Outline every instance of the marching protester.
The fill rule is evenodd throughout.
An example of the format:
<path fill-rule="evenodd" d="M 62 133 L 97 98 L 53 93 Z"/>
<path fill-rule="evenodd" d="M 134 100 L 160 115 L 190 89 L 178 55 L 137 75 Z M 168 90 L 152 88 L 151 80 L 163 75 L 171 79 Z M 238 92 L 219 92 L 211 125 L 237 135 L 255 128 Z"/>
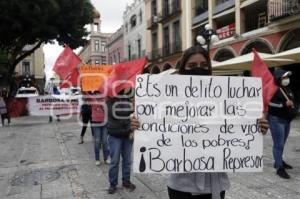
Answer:
<path fill-rule="evenodd" d="M 8 121 L 8 125 L 10 125 L 11 119 L 10 114 L 8 108 L 9 98 L 9 94 L 7 90 L 5 89 L 7 88 L 3 88 L 2 93 L 1 91 L 1 96 L 2 100 L 0 101 L 2 101 L 0 106 L 1 110 L 0 115 L 1 113 L 2 126 L 4 126 L 4 120 L 7 119 Z"/>
<path fill-rule="evenodd" d="M 80 137 L 80 140 L 79 144 L 83 144 L 84 142 L 84 136 L 89 122 L 91 121 L 92 111 L 91 105 L 89 103 L 88 98 L 84 97 L 83 99 L 83 103 L 80 110 L 80 115 L 82 122 L 82 126 L 83 124 Z"/>
<path fill-rule="evenodd" d="M 132 131 L 130 123 L 130 115 L 133 111 L 129 95 L 130 91 L 126 90 L 122 90 L 117 97 L 109 98 L 107 102 L 108 112 L 108 130 L 109 136 L 108 141 L 110 150 L 111 158 L 111 162 L 109 170 L 109 178 L 110 186 L 108 192 L 109 194 L 113 194 L 117 191 L 119 167 L 120 157 L 122 157 L 122 183 L 123 187 L 130 191 L 134 191 L 136 187 L 130 180 L 131 164 L 132 160 L 131 155 L 132 150 L 133 140 L 131 135 Z"/>
<path fill-rule="evenodd" d="M 226 173 L 183 173 L 179 174 L 171 174 L 168 181 L 168 194 L 170 199 L 214 199 L 225 198 L 225 191 L 229 189 L 230 185 L 228 177 Z M 212 75 L 212 70 L 211 61 L 208 53 L 204 48 L 199 45 L 197 45 L 188 49 L 183 53 L 180 64 L 179 73 L 181 75 Z M 262 118 L 258 120 L 258 122 L 260 129 L 263 134 L 266 134 L 268 127 L 268 123 L 266 119 Z M 140 125 L 138 119 L 133 116 L 131 119 L 131 129 L 138 129 Z"/>
<path fill-rule="evenodd" d="M 8 119 L 8 124 L 10 123 L 10 119 L 11 118 L 7 117 L 8 113 L 7 107 L 3 97 L 1 95 L 0 98 L 0 112 L 1 116 L 2 126 L 4 126 L 4 120 L 7 119 Z"/>
<path fill-rule="evenodd" d="M 106 113 L 105 112 L 105 99 L 99 96 L 100 92 L 95 92 L 94 95 L 90 95 L 90 100 L 92 113 L 91 118 L 91 125 L 92 133 L 94 141 L 95 162 L 95 163 L 98 167 L 100 164 L 100 144 L 102 144 L 103 156 L 104 161 L 107 165 L 108 164 L 110 163 L 109 156 L 109 150 L 107 142 L 107 128 L 105 118 Z"/>
<path fill-rule="evenodd" d="M 290 175 L 286 171 L 285 169 L 292 169 L 292 166 L 286 163 L 282 158 L 285 144 L 289 135 L 290 129 L 290 124 L 291 122 L 297 114 L 297 110 L 293 93 L 288 87 L 290 81 L 289 77 L 292 73 L 290 71 L 286 71 L 281 69 L 274 70 L 274 78 L 277 85 L 278 89 L 269 104 L 269 109 L 268 120 L 270 125 L 270 129 L 273 141 L 273 155 L 275 162 L 274 167 L 277 171 L 277 175 L 285 179 L 289 179 Z"/>
<path fill-rule="evenodd" d="M 50 87 L 50 94 L 53 95 L 60 95 L 59 88 L 58 90 L 57 86 L 54 85 L 51 89 Z M 53 116 L 51 114 L 49 117 L 49 122 L 50 124 L 53 120 Z M 57 122 L 60 122 L 60 116 L 58 115 L 56 115 L 56 118 Z"/>

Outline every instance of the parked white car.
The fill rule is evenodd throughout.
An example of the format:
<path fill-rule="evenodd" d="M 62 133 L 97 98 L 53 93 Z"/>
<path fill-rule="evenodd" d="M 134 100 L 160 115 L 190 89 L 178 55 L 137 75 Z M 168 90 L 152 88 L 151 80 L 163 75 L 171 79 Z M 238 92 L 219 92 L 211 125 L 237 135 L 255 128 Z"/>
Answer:
<path fill-rule="evenodd" d="M 39 96 L 38 90 L 34 87 L 30 87 L 26 88 L 27 87 L 22 87 L 20 88 L 19 88 L 17 92 L 15 97 L 18 98 L 23 98 L 34 97 Z"/>
<path fill-rule="evenodd" d="M 68 95 L 72 96 L 70 95 L 81 95 L 81 91 L 80 87 L 72 87 L 68 88 L 64 88 L 60 90 L 60 94 Z"/>

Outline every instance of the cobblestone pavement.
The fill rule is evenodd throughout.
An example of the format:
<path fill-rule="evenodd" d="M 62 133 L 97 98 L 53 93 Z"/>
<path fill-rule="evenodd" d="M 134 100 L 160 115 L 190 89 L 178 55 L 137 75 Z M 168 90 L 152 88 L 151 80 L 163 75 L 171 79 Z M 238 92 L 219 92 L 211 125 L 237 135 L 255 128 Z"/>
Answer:
<path fill-rule="evenodd" d="M 85 137 L 86 142 L 82 145 L 78 145 L 80 131 L 81 129 L 75 119 L 58 122 L 48 123 L 48 117 L 22 117 L 24 118 L 13 119 L 11 127 L 0 127 L 0 199 L 69 199 L 73 198 L 80 199 L 162 199 L 167 198 L 166 187 L 166 180 L 167 176 L 159 175 L 134 175 L 132 180 L 137 186 L 136 191 L 130 193 L 118 187 L 118 192 L 114 195 L 109 195 L 106 193 L 108 185 L 107 174 L 108 166 L 103 164 L 98 167 L 94 165 L 93 156 L 93 148 L 90 130 L 88 130 Z M 226 194 L 226 199 L 300 199 L 300 119 L 294 121 L 292 131 L 286 148 L 285 159 L 294 166 L 294 170 L 289 170 L 289 174 L 293 177 L 289 180 L 283 180 L 275 175 L 275 171 L 272 167 L 273 162 L 271 152 L 272 144 L 270 134 L 264 137 L 264 150 L 265 156 L 263 173 L 245 173 L 229 174 L 231 182 L 231 188 Z"/>

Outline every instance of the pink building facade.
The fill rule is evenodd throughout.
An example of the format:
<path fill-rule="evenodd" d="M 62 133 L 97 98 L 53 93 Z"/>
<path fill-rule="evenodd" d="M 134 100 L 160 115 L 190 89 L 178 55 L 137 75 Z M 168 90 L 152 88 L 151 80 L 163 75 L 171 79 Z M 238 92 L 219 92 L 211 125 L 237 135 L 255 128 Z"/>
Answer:
<path fill-rule="evenodd" d="M 123 25 L 122 27 L 118 29 L 115 33 L 112 34 L 108 40 L 107 46 L 108 56 L 108 64 L 115 64 L 119 63 L 124 62 L 124 30 Z"/>

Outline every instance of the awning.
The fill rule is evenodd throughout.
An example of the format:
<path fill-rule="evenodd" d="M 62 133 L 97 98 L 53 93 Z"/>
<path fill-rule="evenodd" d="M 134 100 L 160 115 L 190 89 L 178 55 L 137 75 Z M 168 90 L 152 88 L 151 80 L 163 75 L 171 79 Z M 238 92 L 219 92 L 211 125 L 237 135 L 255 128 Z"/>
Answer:
<path fill-rule="evenodd" d="M 292 63 L 300 63 L 300 47 L 299 47 L 297 48 L 296 48 L 289 50 L 281 52 L 271 56 L 272 60 L 273 58 L 278 59 L 290 59 L 295 61 Z"/>
<path fill-rule="evenodd" d="M 223 62 L 215 63 L 212 64 L 213 70 L 213 71 L 218 70 L 250 70 L 254 56 L 255 55 L 251 52 L 252 53 L 247 54 L 224 61 Z M 294 61 L 293 59 L 281 58 L 274 57 L 274 55 L 265 53 L 259 53 L 260 56 L 265 62 L 269 67 L 273 67 L 285 65 L 293 63 Z"/>

